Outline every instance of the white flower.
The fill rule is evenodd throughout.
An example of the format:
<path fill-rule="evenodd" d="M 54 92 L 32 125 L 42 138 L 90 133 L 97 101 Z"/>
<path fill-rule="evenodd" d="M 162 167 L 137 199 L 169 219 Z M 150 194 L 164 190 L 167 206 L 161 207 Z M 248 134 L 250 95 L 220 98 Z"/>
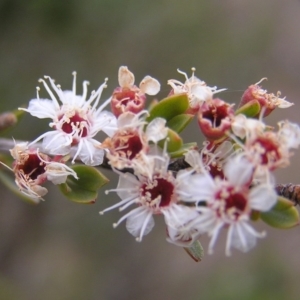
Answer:
<path fill-rule="evenodd" d="M 114 115 L 118 117 L 121 113 L 128 112 L 139 113 L 144 109 L 146 101 L 146 94 L 151 95 L 155 95 L 159 92 L 160 88 L 160 84 L 157 80 L 150 76 L 145 76 L 138 87 L 134 85 L 135 79 L 134 74 L 125 66 L 121 66 L 119 69 L 118 76 L 119 86 L 113 91 L 111 103 L 111 109 Z"/>
<path fill-rule="evenodd" d="M 233 122 L 232 120 L 231 128 L 234 134 L 238 137 L 242 139 L 247 138 L 245 139 L 250 139 L 264 132 L 266 128 L 266 125 L 260 120 L 249 118 L 242 114 L 238 114 L 240 115 L 235 116 Z"/>
<path fill-rule="evenodd" d="M 196 110 L 205 102 L 213 99 L 213 95 L 219 92 L 226 90 L 227 89 L 220 89 L 218 90 L 216 86 L 212 87 L 207 86 L 205 82 L 196 77 L 194 74 L 196 70 L 195 68 L 192 68 L 192 77 L 188 78 L 187 74 L 183 72 L 178 69 L 178 73 L 184 75 L 186 80 L 185 83 L 183 83 L 177 80 L 173 79 L 168 80 L 168 84 L 172 87 L 173 91 L 172 90 L 173 94 L 177 94 L 186 93 L 188 96 L 191 108 Z"/>
<path fill-rule="evenodd" d="M 298 148 L 300 144 L 300 129 L 298 124 L 292 123 L 288 121 L 282 121 L 278 123 L 279 129 L 278 134 L 280 142 L 286 145 L 287 148 Z"/>
<path fill-rule="evenodd" d="M 216 241 L 221 229 L 226 228 L 228 229 L 226 245 L 226 254 L 230 256 L 232 247 L 245 252 L 249 251 L 256 243 L 256 238 L 263 237 L 265 233 L 259 233 L 252 228 L 249 224 L 250 216 L 252 210 L 263 211 L 268 211 L 277 202 L 277 195 L 272 185 L 265 183 L 249 188 L 253 173 L 253 166 L 246 160 L 240 157 L 236 157 L 227 161 L 224 170 L 226 180 L 214 179 L 207 174 L 201 175 L 195 178 L 198 189 L 190 190 L 191 194 L 198 198 L 197 211 L 200 213 L 198 218 L 191 224 L 201 233 L 207 232 L 211 238 L 208 251 L 212 253 Z"/>
<path fill-rule="evenodd" d="M 278 132 L 275 132 L 269 128 L 261 121 L 253 119 L 248 119 L 242 115 L 238 115 L 235 119 L 232 128 L 234 134 L 245 141 L 242 142 L 232 135 L 229 136 L 239 145 L 242 150 L 239 155 L 246 157 L 251 164 L 255 167 L 255 172 L 254 177 L 259 181 L 272 180 L 272 176 L 271 172 L 278 168 L 288 167 L 290 158 L 292 154 L 291 150 L 298 147 L 300 144 L 300 130 L 298 124 L 293 124 L 287 121 L 278 122 L 279 128 Z"/>
<path fill-rule="evenodd" d="M 233 144 L 226 140 L 220 144 L 216 146 L 212 146 L 210 142 L 203 142 L 204 147 L 201 149 L 200 153 L 194 149 L 190 150 L 185 153 L 185 160 L 193 169 L 197 173 L 202 173 L 206 171 L 210 172 L 213 177 L 218 176 L 223 178 L 223 166 L 228 158 L 234 154 Z"/>
<path fill-rule="evenodd" d="M 47 91 L 51 99 L 40 99 L 37 92 L 37 99 L 31 100 L 27 109 L 21 109 L 27 111 L 33 116 L 40 118 L 49 118 L 53 121 L 48 125 L 54 129 L 43 134 L 30 144 L 32 144 L 43 138 L 43 149 L 51 154 L 58 155 L 65 155 L 71 153 L 71 146 L 74 153 L 73 163 L 78 156 L 85 164 L 92 165 L 98 165 L 102 163 L 104 154 L 104 150 L 97 147 L 102 143 L 93 138 L 100 130 L 109 135 L 113 134 L 116 128 L 116 118 L 109 112 L 101 110 L 110 102 L 110 99 L 97 108 L 103 88 L 106 88 L 106 81 L 99 87 L 97 91 L 93 91 L 89 99 L 86 101 L 88 81 L 84 81 L 83 86 L 83 95 L 76 95 L 76 73 L 74 72 L 73 86 L 72 91 L 62 91 L 59 85 L 55 85 L 54 80 L 47 76 L 44 77 L 49 80 L 50 86 L 42 79 L 40 79 Z M 51 87 L 57 95 L 56 97 L 50 88 Z"/>
<path fill-rule="evenodd" d="M 163 214 L 170 230 L 169 237 L 174 242 L 179 244 L 184 241 L 180 237 L 186 238 L 186 236 L 178 235 L 171 230 L 180 230 L 181 223 L 177 221 L 183 221 L 182 227 L 191 220 L 189 214 L 186 218 L 182 217 L 187 210 L 177 201 L 186 193 L 181 188 L 180 182 L 186 182 L 186 177 L 192 172 L 183 172 L 175 178 L 172 172 L 168 171 L 169 159 L 168 155 L 157 150 L 156 154 L 148 155 L 148 165 L 140 173 L 135 169 L 135 175 L 128 173 L 120 174 L 119 182 L 117 188 L 106 192 L 115 191 L 121 199 L 120 202 L 100 212 L 101 214 L 112 209 L 117 208 L 122 211 L 132 205 L 136 205 L 136 207 L 120 218 L 114 227 L 118 226 L 122 221 L 126 220 L 126 228 L 132 235 L 136 237 L 137 241 L 141 241 L 143 236 L 149 233 L 152 229 L 154 225 L 154 220 L 153 215 L 159 214 Z"/>
<path fill-rule="evenodd" d="M 197 229 L 193 225 L 194 220 L 199 216 L 199 214 L 194 207 L 190 207 L 182 205 L 176 205 L 173 209 L 164 213 L 165 217 L 165 221 L 167 225 L 167 235 L 168 233 L 167 241 L 174 244 L 178 246 L 187 247 L 191 246 L 199 237 L 199 233 Z"/>
<path fill-rule="evenodd" d="M 74 178 L 78 179 L 76 172 L 63 163 L 51 160 L 51 159 L 47 154 L 40 153 L 38 149 L 28 149 L 28 143 L 19 143 L 21 144 L 16 144 L 14 148 L 10 150 L 11 154 L 15 160 L 13 164 L 13 168 L 12 170 L 15 174 L 15 181 L 21 192 L 31 198 L 34 202 L 38 203 L 47 192 L 47 188 L 40 186 L 47 181 L 51 181 L 55 184 L 59 184 L 64 183 L 69 175 L 73 176 Z"/>
<path fill-rule="evenodd" d="M 135 115 L 133 112 L 125 112 L 118 117 L 117 124 L 117 129 L 114 135 L 103 142 L 102 147 L 107 148 L 107 156 L 112 166 L 118 169 L 129 168 L 133 168 L 137 165 L 145 163 L 142 161 L 149 150 L 149 143 L 152 142 L 156 144 L 159 141 L 167 137 L 168 129 L 165 125 L 167 120 L 160 118 L 155 118 L 148 124 L 143 116 L 148 111 L 143 111 Z M 144 132 L 144 126 L 147 124 L 146 130 Z"/>

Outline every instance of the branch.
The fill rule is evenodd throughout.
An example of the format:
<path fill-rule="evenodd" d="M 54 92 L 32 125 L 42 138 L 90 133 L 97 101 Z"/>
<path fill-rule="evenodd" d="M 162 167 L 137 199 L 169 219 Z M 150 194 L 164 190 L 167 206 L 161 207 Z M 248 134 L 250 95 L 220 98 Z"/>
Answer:
<path fill-rule="evenodd" d="M 290 183 L 286 184 L 276 184 L 275 189 L 278 195 L 286 198 L 293 202 L 296 205 L 300 205 L 300 184 L 295 184 Z M 0 138 L 0 152 L 7 152 L 14 147 L 16 143 L 20 143 L 25 142 L 20 140 L 15 140 L 3 138 Z M 169 170 L 175 173 L 186 168 L 190 167 L 188 163 L 182 158 L 179 158 L 170 163 Z M 111 165 L 110 167 L 109 162 L 105 156 L 105 158 L 103 163 L 100 167 L 111 170 Z M 46 154 L 50 154 L 46 152 L 48 151 L 44 151 L 41 143 L 37 143 L 34 145 Z M 130 172 L 130 169 L 126 169 L 125 172 Z"/>
<path fill-rule="evenodd" d="M 294 202 L 295 205 L 300 205 L 300 184 L 294 184 L 290 183 L 288 184 L 277 184 L 275 188 L 278 195 L 286 198 L 293 202 Z"/>

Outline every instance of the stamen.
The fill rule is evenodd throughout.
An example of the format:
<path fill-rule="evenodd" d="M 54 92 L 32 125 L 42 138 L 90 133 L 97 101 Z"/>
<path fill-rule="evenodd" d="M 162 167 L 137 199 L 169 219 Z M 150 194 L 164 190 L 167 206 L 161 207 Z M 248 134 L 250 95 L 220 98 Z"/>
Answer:
<path fill-rule="evenodd" d="M 262 78 L 261 80 L 254 84 L 254 85 L 258 85 L 265 80 L 268 80 L 267 77 Z"/>
<path fill-rule="evenodd" d="M 85 101 L 87 96 L 88 85 L 90 84 L 89 81 L 84 81 L 83 84 L 83 93 L 82 97 Z"/>
<path fill-rule="evenodd" d="M 149 221 L 152 216 L 152 215 L 149 211 L 148 214 L 145 219 L 142 226 L 140 233 L 139 240 L 136 241 L 142 241 L 142 238 L 144 234 L 146 228 Z"/>
<path fill-rule="evenodd" d="M 184 76 L 187 82 L 188 80 L 187 74 L 179 69 L 177 69 L 177 72 L 183 75 L 184 75 Z"/>
<path fill-rule="evenodd" d="M 76 76 L 77 74 L 75 70 L 73 73 L 72 71 L 73 78 L 73 82 L 72 91 L 75 96 L 76 94 Z"/>
<path fill-rule="evenodd" d="M 118 220 L 118 222 L 113 224 L 113 227 L 116 228 L 119 224 L 130 216 L 134 214 L 135 214 L 136 218 L 137 217 L 142 214 L 144 213 L 145 209 L 144 207 L 139 207 L 129 212 L 123 216 Z"/>
<path fill-rule="evenodd" d="M 42 82 L 44 86 L 51 98 L 54 103 L 54 104 L 56 107 L 57 110 L 58 108 L 59 110 L 60 106 L 55 96 L 51 90 L 48 85 L 45 81 L 46 80 L 40 79 L 39 78 L 39 82 Z M 45 76 L 45 78 L 51 78 L 46 76 Z"/>
<path fill-rule="evenodd" d="M 39 93 L 40 89 L 41 88 L 37 86 L 36 88 L 37 98 L 39 100 L 40 100 Z"/>

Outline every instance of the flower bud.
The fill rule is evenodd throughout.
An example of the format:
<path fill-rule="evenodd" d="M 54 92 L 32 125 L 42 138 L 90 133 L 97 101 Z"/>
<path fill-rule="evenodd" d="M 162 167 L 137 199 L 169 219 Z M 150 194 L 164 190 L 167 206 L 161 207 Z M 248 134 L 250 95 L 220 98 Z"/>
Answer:
<path fill-rule="evenodd" d="M 206 102 L 202 105 L 198 113 L 198 123 L 201 130 L 207 139 L 211 140 L 215 140 L 219 139 L 224 136 L 226 132 L 231 128 L 231 121 L 234 116 L 234 111 L 231 105 L 227 103 L 220 99 L 216 98 Z"/>
<path fill-rule="evenodd" d="M 125 112 L 131 112 L 135 114 L 139 113 L 144 109 L 146 100 L 146 94 L 151 95 L 155 95 L 159 92 L 160 88 L 160 83 L 155 79 L 150 76 L 145 76 L 138 87 L 134 84 L 135 78 L 133 73 L 129 71 L 127 67 L 121 66 L 119 69 L 118 80 L 120 86 L 115 89 L 112 95 L 111 104 L 111 109 L 114 115 L 117 117 Z"/>
<path fill-rule="evenodd" d="M 131 112 L 136 114 L 140 112 L 145 108 L 146 96 L 145 94 L 141 93 L 140 94 L 140 89 L 136 86 L 134 85 L 130 87 L 117 87 L 114 91 L 112 96 L 111 105 L 111 109 L 114 115 L 117 117 L 123 113 L 124 112 Z"/>
<path fill-rule="evenodd" d="M 259 112 L 255 117 L 259 117 L 260 114 L 263 109 L 263 117 L 265 117 L 269 115 L 277 106 L 280 108 L 286 108 L 291 106 L 294 104 L 285 100 L 285 98 L 280 98 L 280 92 L 278 91 L 276 95 L 272 93 L 268 93 L 267 90 L 262 89 L 259 85 L 265 78 L 263 78 L 257 83 L 249 86 L 246 90 L 242 96 L 240 104 L 240 107 L 253 100 L 257 100 L 260 104 L 261 108 Z"/>

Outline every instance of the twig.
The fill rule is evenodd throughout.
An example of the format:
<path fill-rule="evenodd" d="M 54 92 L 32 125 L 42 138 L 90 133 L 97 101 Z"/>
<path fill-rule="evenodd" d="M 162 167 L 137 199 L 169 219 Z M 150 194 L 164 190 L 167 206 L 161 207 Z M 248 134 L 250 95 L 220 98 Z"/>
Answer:
<path fill-rule="evenodd" d="M 277 194 L 286 198 L 293 202 L 296 205 L 300 205 L 300 184 L 295 184 L 290 183 L 286 184 L 277 184 L 275 187 Z M 0 152 L 7 152 L 14 147 L 16 143 L 21 143 L 25 141 L 8 139 L 4 138 L 0 138 Z M 190 167 L 188 163 L 187 164 L 183 158 L 179 158 L 171 162 L 169 166 L 169 170 L 175 173 L 186 168 Z M 105 156 L 104 162 L 100 167 L 107 169 L 111 169 L 109 162 Z M 34 148 L 38 148 L 47 155 L 48 153 L 43 148 L 41 143 L 36 143 Z M 123 171 L 130 172 L 130 169 L 122 170 Z"/>

